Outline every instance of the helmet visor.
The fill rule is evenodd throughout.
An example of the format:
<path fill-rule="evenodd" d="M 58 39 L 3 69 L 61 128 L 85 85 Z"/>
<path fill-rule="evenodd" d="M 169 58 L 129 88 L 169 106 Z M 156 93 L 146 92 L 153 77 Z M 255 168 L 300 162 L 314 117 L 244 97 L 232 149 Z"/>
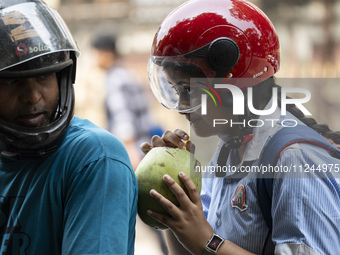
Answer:
<path fill-rule="evenodd" d="M 175 57 L 161 57 L 149 56 L 148 68 L 149 80 L 151 88 L 155 96 L 162 105 L 169 109 L 177 111 L 181 113 L 188 113 L 193 112 L 200 108 L 201 104 L 201 96 L 204 92 L 200 83 L 196 82 L 194 78 L 204 78 L 206 76 L 202 69 L 195 64 L 188 62 L 184 63 Z"/>
<path fill-rule="evenodd" d="M 0 51 L 0 72 L 14 66 L 19 65 L 35 58 L 56 52 L 67 51 L 74 51 L 79 56 L 79 50 L 67 27 L 64 22 L 56 11 L 40 1 L 38 2 L 28 2 L 7 7 L 0 10 L 1 28 L 0 44 L 3 50 Z"/>

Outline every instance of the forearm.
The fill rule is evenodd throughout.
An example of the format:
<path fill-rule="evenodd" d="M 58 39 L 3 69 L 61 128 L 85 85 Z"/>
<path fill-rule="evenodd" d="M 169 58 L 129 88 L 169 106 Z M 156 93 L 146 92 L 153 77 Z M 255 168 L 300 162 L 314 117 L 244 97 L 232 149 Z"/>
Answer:
<path fill-rule="evenodd" d="M 217 253 L 217 255 L 249 255 L 253 254 L 254 255 L 254 253 L 249 252 L 240 247 L 233 243 L 227 240 L 225 240 L 220 247 Z"/>
<path fill-rule="evenodd" d="M 186 194 L 183 190 L 170 176 L 166 175 L 162 176 L 164 181 L 179 201 L 180 207 L 174 205 L 160 194 L 154 190 L 150 190 L 150 195 L 165 208 L 167 209 L 171 216 L 166 216 L 156 212 L 148 211 L 149 215 L 169 227 L 174 236 L 167 233 L 167 240 L 171 250 L 173 250 L 171 254 L 191 254 L 180 248 L 183 248 L 178 244 L 180 244 L 193 254 L 196 255 L 203 255 L 205 247 L 214 233 L 214 230 L 206 219 L 204 214 L 200 197 L 195 185 L 191 180 L 190 177 L 181 172 L 179 176 L 187 188 L 190 198 Z M 229 241 L 224 241 L 218 250 L 218 255 L 246 255 L 251 253 Z"/>
<path fill-rule="evenodd" d="M 170 254 L 171 255 L 179 255 L 177 254 L 186 255 L 191 255 L 191 253 L 181 245 L 177 239 L 174 235 L 171 230 L 167 230 L 165 231 L 165 235 L 166 243 L 167 243 Z"/>
<path fill-rule="evenodd" d="M 189 255 L 193 254 L 183 247 L 174 235 L 171 230 L 166 230 L 165 235 L 166 240 L 170 254 L 171 255 L 175 255 L 179 254 L 184 255 Z M 227 240 L 225 240 L 220 247 L 217 253 L 217 255 L 250 255 L 254 253 L 252 253 L 247 251 L 231 242 Z M 204 253 L 202 249 L 202 253 L 196 255 L 200 255 Z"/>

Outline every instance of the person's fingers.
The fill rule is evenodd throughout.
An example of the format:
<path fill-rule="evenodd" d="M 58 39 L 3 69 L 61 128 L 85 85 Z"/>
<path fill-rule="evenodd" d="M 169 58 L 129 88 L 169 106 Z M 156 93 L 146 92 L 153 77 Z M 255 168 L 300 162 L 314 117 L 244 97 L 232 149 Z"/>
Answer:
<path fill-rule="evenodd" d="M 179 134 L 182 136 L 178 136 L 175 132 L 168 131 L 165 131 L 162 137 L 162 138 L 166 143 L 169 147 L 178 148 L 182 148 L 186 145 L 185 144 L 182 137 L 183 137 L 183 134 Z M 177 133 L 179 133 L 178 130 Z"/>
<path fill-rule="evenodd" d="M 173 132 L 172 132 L 168 130 L 163 133 L 162 137 L 161 137 L 157 135 L 153 136 L 151 140 L 151 144 L 147 143 L 145 143 L 141 144 L 140 148 L 144 154 L 148 153 L 153 147 L 168 147 L 186 149 L 194 153 L 194 146 L 189 140 L 189 135 L 185 132 L 183 130 L 177 129 Z"/>
<path fill-rule="evenodd" d="M 196 186 L 189 176 L 184 173 L 185 172 L 180 172 L 179 175 L 180 178 L 184 184 L 188 192 L 190 198 L 193 203 L 197 205 L 201 206 L 201 198 Z"/>
<path fill-rule="evenodd" d="M 187 150 L 194 154 L 195 152 L 195 145 L 189 140 L 188 140 L 185 145 L 186 149 Z"/>
<path fill-rule="evenodd" d="M 150 210 L 147 210 L 147 214 L 154 219 L 158 221 L 164 225 L 170 228 L 171 228 L 171 222 L 173 222 L 173 219 L 170 217 L 163 214 L 158 213 Z"/>
<path fill-rule="evenodd" d="M 152 147 L 149 143 L 145 142 L 141 144 L 140 147 L 141 151 L 145 154 L 147 154 L 152 148 Z"/>
<path fill-rule="evenodd" d="M 156 135 L 152 137 L 151 141 L 152 147 L 164 147 L 168 146 L 166 142 L 160 137 L 157 135 Z"/>
<path fill-rule="evenodd" d="M 156 191 L 157 190 L 152 189 L 151 191 L 150 189 L 150 194 L 157 202 L 158 203 L 173 217 L 175 217 L 179 212 L 179 208 L 175 205 L 169 200 Z"/>
<path fill-rule="evenodd" d="M 174 194 L 178 201 L 180 205 L 185 207 L 187 205 L 192 202 L 190 200 L 190 199 L 188 196 L 179 184 L 172 178 L 167 174 L 166 173 L 163 177 L 163 179 L 173 194 Z"/>
<path fill-rule="evenodd" d="M 194 155 L 195 151 L 195 145 L 188 139 L 190 138 L 188 134 L 182 130 L 180 129 L 176 129 L 174 132 L 174 134 L 183 140 L 186 141 L 184 146 L 186 150 L 187 150 L 193 153 Z"/>
<path fill-rule="evenodd" d="M 189 135 L 187 133 L 180 129 L 176 129 L 174 132 L 175 135 L 181 139 L 185 141 L 189 140 Z"/>

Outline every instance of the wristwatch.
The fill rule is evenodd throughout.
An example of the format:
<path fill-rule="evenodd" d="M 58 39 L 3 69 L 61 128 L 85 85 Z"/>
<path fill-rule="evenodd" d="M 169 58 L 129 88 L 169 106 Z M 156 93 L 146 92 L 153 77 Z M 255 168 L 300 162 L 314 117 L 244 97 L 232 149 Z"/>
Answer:
<path fill-rule="evenodd" d="M 224 241 L 224 239 L 218 235 L 214 233 L 206 245 L 204 250 L 203 255 L 209 255 L 216 254 L 219 248 L 222 244 Z"/>

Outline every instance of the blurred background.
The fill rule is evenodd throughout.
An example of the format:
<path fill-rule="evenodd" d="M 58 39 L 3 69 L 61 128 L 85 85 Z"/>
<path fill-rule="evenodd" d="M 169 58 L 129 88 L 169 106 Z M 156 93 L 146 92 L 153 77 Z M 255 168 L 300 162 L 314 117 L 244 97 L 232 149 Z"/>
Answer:
<path fill-rule="evenodd" d="M 75 38 L 82 53 L 78 63 L 77 81 L 75 85 L 76 91 L 76 115 L 90 120 L 101 127 L 106 128 L 106 118 L 104 102 L 105 96 L 105 72 L 98 68 L 95 62 L 96 54 L 90 45 L 94 34 L 106 31 L 118 34 L 117 46 L 122 54 L 125 64 L 134 70 L 143 82 L 151 104 L 151 112 L 154 120 L 164 128 L 172 130 L 179 128 L 189 131 L 189 126 L 185 119 L 175 112 L 169 111 L 156 102 L 148 86 L 147 67 L 147 62 L 153 38 L 160 24 L 169 12 L 185 1 L 181 0 L 44 0 L 56 9 L 57 9 L 66 22 Z M 280 37 L 281 51 L 281 68 L 275 77 L 282 78 L 340 78 L 340 0 L 250 0 L 261 8 L 272 21 Z M 339 118 L 333 118 L 339 110 L 339 99 L 340 91 L 337 85 L 338 79 L 333 79 L 332 85 L 322 84 L 315 85 L 321 98 L 311 109 L 314 117 L 330 124 L 332 130 L 340 130 Z M 164 254 L 159 247 L 158 238 L 152 233 L 138 224 L 137 233 L 136 254 L 160 255 Z M 318 114 L 313 114 L 314 109 Z"/>
<path fill-rule="evenodd" d="M 181 0 L 45 0 L 57 9 L 65 20 L 76 40 L 82 52 L 78 65 L 76 88 L 77 97 L 76 114 L 89 119 L 105 128 L 105 115 L 103 107 L 103 100 L 105 96 L 104 83 L 104 72 L 95 65 L 95 54 L 91 46 L 91 41 L 94 34 L 98 32 L 107 31 L 114 32 L 119 36 L 117 44 L 128 66 L 134 69 L 143 80 L 148 91 L 147 62 L 153 38 L 159 25 L 169 12 L 185 1 Z M 275 77 L 298 78 L 329 78 L 340 77 L 340 0 L 250 0 L 261 8 L 272 21 L 280 37 L 281 51 L 281 68 Z M 152 94 L 149 99 L 154 103 L 151 110 L 157 120 L 168 129 L 172 129 L 180 127 L 189 128 L 185 120 L 174 112 L 166 110 L 155 101 Z"/>

